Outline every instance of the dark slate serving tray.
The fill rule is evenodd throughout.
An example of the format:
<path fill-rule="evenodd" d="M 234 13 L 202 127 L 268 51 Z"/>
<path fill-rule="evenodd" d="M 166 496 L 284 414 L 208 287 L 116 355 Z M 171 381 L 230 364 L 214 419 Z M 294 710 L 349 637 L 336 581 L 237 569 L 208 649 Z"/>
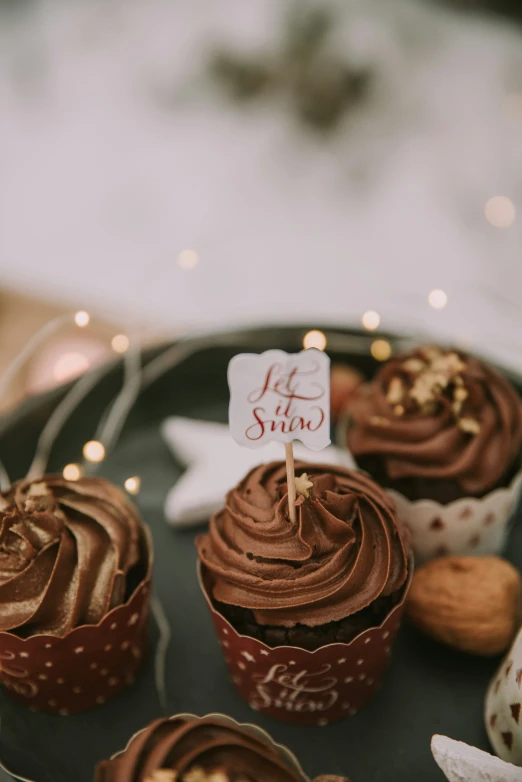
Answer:
<path fill-rule="evenodd" d="M 128 476 L 140 474 L 142 481 L 138 504 L 144 518 L 152 528 L 156 549 L 155 585 L 173 630 L 167 666 L 168 714 L 223 712 L 242 722 L 256 722 L 295 752 L 310 777 L 320 773 L 348 774 L 354 782 L 441 782 L 443 776 L 430 756 L 430 738 L 435 731 L 489 750 L 481 712 L 486 688 L 499 660 L 482 660 L 452 652 L 428 640 L 404 623 L 392 660 L 392 667 L 382 690 L 368 707 L 343 722 L 323 727 L 304 728 L 275 722 L 250 710 L 229 683 L 212 624 L 196 580 L 194 534 L 201 530 L 174 531 L 166 525 L 162 508 L 166 493 L 182 471 L 160 437 L 159 424 L 166 416 L 176 414 L 226 422 L 228 401 L 226 370 L 229 359 L 237 352 L 262 350 L 277 347 L 290 351 L 299 351 L 307 326 L 253 330 L 233 333 L 214 346 L 198 350 L 181 365 L 165 373 L 141 393 L 117 445 L 99 470 L 104 476 L 121 485 Z M 154 668 L 152 656 L 135 685 L 111 702 L 91 712 L 72 717 L 51 717 L 29 712 L 0 692 L 0 760 L 15 773 L 36 782 L 92 782 L 95 763 L 122 748 L 133 733 L 163 713 L 154 687 Z M 0 456 L 14 479 L 23 475 L 29 464 L 38 432 L 64 392 L 62 388 L 48 396 L 28 401 L 0 424 Z M 65 463 L 80 460 L 82 443 L 91 438 L 102 414 L 121 386 L 121 367 L 115 364 L 74 414 L 55 445 L 49 468 L 60 471 Z M 328 337 L 328 351 L 333 361 L 346 360 L 370 376 L 376 367 L 368 349 L 374 337 L 359 332 L 322 327 Z M 522 570 L 522 524 L 517 524 L 510 538 L 506 556 Z M 394 348 L 406 340 L 388 334 Z M 153 644 L 159 633 L 151 624 Z M 8 780 L 0 770 L 0 780 Z"/>

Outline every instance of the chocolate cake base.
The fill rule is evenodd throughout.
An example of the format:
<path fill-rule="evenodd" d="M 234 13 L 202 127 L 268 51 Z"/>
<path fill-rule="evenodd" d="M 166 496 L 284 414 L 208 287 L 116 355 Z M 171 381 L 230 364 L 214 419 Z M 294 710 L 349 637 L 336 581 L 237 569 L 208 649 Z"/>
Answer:
<path fill-rule="evenodd" d="M 298 623 L 292 627 L 261 625 L 257 623 L 251 610 L 214 601 L 215 607 L 230 623 L 238 633 L 257 639 L 270 647 L 285 646 L 293 646 L 313 651 L 323 646 L 334 643 L 349 643 L 359 634 L 371 627 L 378 627 L 401 598 L 405 589 L 401 589 L 389 596 L 379 598 L 366 608 L 342 620 L 313 627 Z"/>
<path fill-rule="evenodd" d="M 411 501 L 423 500 L 432 500 L 445 505 L 462 498 L 473 496 L 479 498 L 499 488 L 507 487 L 522 467 L 522 455 L 518 457 L 516 461 L 498 482 L 490 486 L 483 492 L 471 495 L 465 492 L 455 480 L 412 477 L 397 479 L 390 478 L 386 470 L 385 460 L 377 455 L 366 455 L 357 457 L 357 464 L 360 469 L 368 473 L 383 488 L 395 490 Z"/>

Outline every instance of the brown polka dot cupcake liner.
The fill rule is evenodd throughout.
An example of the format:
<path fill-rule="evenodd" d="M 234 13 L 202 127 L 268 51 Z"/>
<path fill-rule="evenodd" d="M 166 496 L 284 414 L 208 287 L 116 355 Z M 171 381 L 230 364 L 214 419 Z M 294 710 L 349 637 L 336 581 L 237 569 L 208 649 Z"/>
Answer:
<path fill-rule="evenodd" d="M 145 577 L 136 588 L 126 603 L 111 610 L 99 624 L 79 626 L 63 637 L 43 634 L 22 638 L 8 632 L 0 632 L 0 683 L 11 697 L 36 711 L 64 715 L 78 713 L 101 705 L 133 683 L 146 655 L 152 565 L 153 557 L 150 531 L 144 525 L 148 564 Z"/>
<path fill-rule="evenodd" d="M 354 715 L 372 699 L 381 687 L 388 667 L 412 575 L 413 567 L 410 560 L 409 576 L 399 603 L 395 605 L 381 624 L 364 631 L 349 643 L 332 643 L 311 652 L 302 648 L 290 646 L 270 647 L 255 638 L 239 634 L 230 623 L 216 608 L 210 598 L 208 576 L 200 564 L 198 568 L 199 582 L 205 596 L 219 639 L 230 676 L 236 688 L 252 709 L 280 721 L 303 725 L 325 725 Z"/>
<path fill-rule="evenodd" d="M 399 518 L 411 530 L 411 546 L 418 564 L 438 556 L 455 555 L 489 555 L 500 554 L 504 549 L 511 523 L 522 490 L 522 472 L 518 472 L 508 487 L 497 489 L 480 498 L 462 498 L 444 505 L 432 500 L 422 500 L 412 501 L 394 490 L 388 490 L 396 505 Z"/>
<path fill-rule="evenodd" d="M 508 654 L 503 661 L 492 680 L 487 692 L 485 703 L 485 724 L 490 742 L 495 752 L 500 758 L 517 766 L 522 765 L 522 629 L 518 634 Z"/>

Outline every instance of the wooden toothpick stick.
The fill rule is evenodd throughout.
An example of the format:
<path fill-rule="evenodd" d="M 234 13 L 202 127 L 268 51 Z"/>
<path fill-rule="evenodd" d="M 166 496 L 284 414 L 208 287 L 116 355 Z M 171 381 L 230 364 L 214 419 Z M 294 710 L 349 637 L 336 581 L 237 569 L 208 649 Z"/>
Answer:
<path fill-rule="evenodd" d="M 290 441 L 289 443 L 285 443 L 286 461 L 288 496 L 289 514 L 291 522 L 295 524 L 296 522 L 296 497 L 295 474 L 293 445 Z"/>

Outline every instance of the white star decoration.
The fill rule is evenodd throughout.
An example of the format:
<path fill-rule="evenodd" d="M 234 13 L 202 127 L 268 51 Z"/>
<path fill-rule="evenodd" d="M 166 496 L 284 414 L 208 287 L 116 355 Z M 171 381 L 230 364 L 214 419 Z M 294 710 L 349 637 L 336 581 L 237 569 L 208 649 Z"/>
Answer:
<path fill-rule="evenodd" d="M 453 740 L 444 736 L 436 735 L 432 737 L 431 748 L 435 760 L 450 782 L 522 782 L 522 768 L 515 766 L 485 752 L 461 742 Z"/>
<path fill-rule="evenodd" d="M 186 470 L 167 495 L 164 511 L 169 522 L 175 526 L 187 526 L 205 521 L 223 506 L 225 494 L 239 482 L 250 469 L 261 463 L 284 459 L 284 446 L 275 442 L 257 449 L 242 448 L 233 440 L 227 425 L 178 417 L 166 419 L 162 426 L 162 434 L 177 460 L 186 466 Z M 332 446 L 320 451 L 312 451 L 299 443 L 294 443 L 295 459 L 318 463 L 322 462 L 353 468 L 354 463 L 350 455 Z"/>

